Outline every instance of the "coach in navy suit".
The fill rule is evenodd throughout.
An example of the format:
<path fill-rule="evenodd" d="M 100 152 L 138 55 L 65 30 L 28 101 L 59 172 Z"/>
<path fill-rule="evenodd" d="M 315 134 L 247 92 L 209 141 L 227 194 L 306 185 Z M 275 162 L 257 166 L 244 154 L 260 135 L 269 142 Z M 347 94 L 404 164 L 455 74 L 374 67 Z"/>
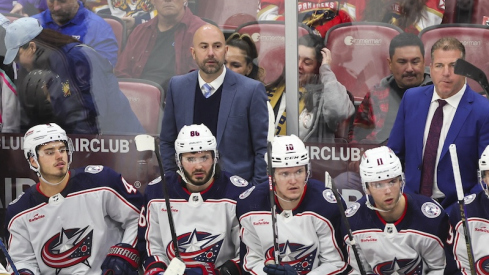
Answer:
<path fill-rule="evenodd" d="M 264 160 L 267 144 L 268 119 L 267 98 L 264 86 L 259 82 L 225 69 L 224 62 L 227 49 L 225 43 L 224 36 L 218 28 L 212 25 L 204 25 L 196 31 L 193 42 L 192 55 L 200 69 L 184 75 L 173 77 L 170 81 L 166 101 L 160 137 L 161 154 L 165 171 L 176 171 L 174 142 L 180 129 L 185 125 L 198 124 L 203 123 L 208 127 L 216 138 L 222 169 L 239 176 L 255 184 L 266 182 L 266 164 Z"/>
<path fill-rule="evenodd" d="M 430 65 L 430 72 L 434 85 L 409 89 L 404 96 L 388 141 L 388 145 L 404 163 L 406 180 L 405 192 L 423 193 L 423 174 L 429 169 L 423 168 L 423 163 L 426 159 L 429 133 L 434 131 L 431 122 L 436 121 L 434 118 L 437 107 L 442 105 L 443 118 L 437 151 L 435 147 L 436 163 L 431 166 L 433 175 L 432 182 L 431 197 L 440 202 L 445 208 L 456 201 L 456 191 L 453 170 L 449 150 L 450 144 L 456 144 L 462 181 L 465 194 L 475 193 L 480 189 L 477 180 L 478 159 L 489 142 L 489 104 L 488 100 L 475 92 L 467 85 L 465 77 L 454 74 L 454 64 L 457 59 L 465 57 L 465 48 L 456 38 L 442 38 L 433 45 L 431 52 L 432 61 Z M 438 99 L 445 100 L 446 104 L 439 103 Z"/>

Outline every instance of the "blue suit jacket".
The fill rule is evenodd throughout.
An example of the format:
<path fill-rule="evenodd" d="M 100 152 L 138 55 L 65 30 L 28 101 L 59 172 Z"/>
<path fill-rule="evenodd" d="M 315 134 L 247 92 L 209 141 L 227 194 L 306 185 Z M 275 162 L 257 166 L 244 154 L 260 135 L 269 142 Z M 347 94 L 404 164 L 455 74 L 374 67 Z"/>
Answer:
<path fill-rule="evenodd" d="M 489 104 L 488 100 L 475 92 L 468 85 L 461 99 L 443 145 L 436 172 L 438 187 L 446 196 L 442 203 L 445 208 L 457 200 L 454 177 L 449 149 L 450 144 L 456 144 L 462 181 L 465 194 L 475 193 L 481 190 L 477 179 L 478 161 L 484 149 L 489 143 Z M 423 136 L 429 108 L 434 90 L 433 85 L 409 89 L 404 95 L 393 127 L 387 145 L 392 149 L 405 165 L 406 186 L 404 191 L 418 193 L 420 189 L 423 154 Z"/>
<path fill-rule="evenodd" d="M 223 170 L 242 177 L 254 184 L 265 182 L 267 178 L 264 157 L 267 147 L 268 119 L 267 98 L 264 86 L 259 82 L 238 74 L 228 69 L 224 79 L 217 126 L 217 144 L 220 155 L 220 164 Z M 193 125 L 195 92 L 198 82 L 198 70 L 187 74 L 173 77 L 170 81 L 166 101 L 160 137 L 160 145 L 163 164 L 165 171 L 176 171 L 178 168 L 175 162 L 175 155 L 174 143 L 181 128 L 185 125 Z"/>

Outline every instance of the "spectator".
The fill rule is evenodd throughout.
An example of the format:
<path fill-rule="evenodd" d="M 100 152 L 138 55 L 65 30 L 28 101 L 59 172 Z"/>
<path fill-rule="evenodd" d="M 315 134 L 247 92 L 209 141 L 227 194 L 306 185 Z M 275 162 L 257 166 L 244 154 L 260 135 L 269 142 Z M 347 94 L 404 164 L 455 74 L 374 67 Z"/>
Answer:
<path fill-rule="evenodd" d="M 87 45 L 91 47 L 103 57 L 107 58 L 114 67 L 117 62 L 118 44 L 112 29 L 108 23 L 104 19 L 85 8 L 81 1 L 73 0 L 50 0 L 48 3 L 48 9 L 41 13 L 32 16 L 40 21 L 43 28 L 50 29 L 69 35 Z"/>
<path fill-rule="evenodd" d="M 340 1 L 316 0 L 302 0 L 298 2 L 299 22 L 301 22 L 308 26 L 315 31 L 316 34 L 320 35 L 324 38 L 328 30 L 333 26 L 338 24 L 350 22 L 352 21 L 348 13 L 341 8 Z M 284 21 L 285 4 L 285 0 L 260 0 L 259 10 L 257 16 L 257 20 L 277 20 Z"/>
<path fill-rule="evenodd" d="M 91 48 L 81 44 L 73 38 L 49 29 L 43 29 L 36 19 L 27 17 L 16 20 L 7 28 L 6 41 L 7 51 L 4 63 L 9 65 L 14 59 L 24 68 L 19 74 L 23 75 L 36 69 L 49 70 L 56 75 L 56 85 L 49 85 L 50 100 L 56 117 L 64 119 L 64 123 L 69 133 L 90 134 L 132 134 L 145 132 L 130 106 L 128 100 L 119 89 L 117 80 L 112 71 L 112 67 L 108 61 Z M 21 82 L 25 79 L 21 78 Z"/>
<path fill-rule="evenodd" d="M 344 253 L 344 243 L 341 237 L 341 215 L 338 209 L 337 202 L 331 189 L 325 188 L 325 184 L 313 179 L 309 179 L 310 167 L 308 152 L 303 143 L 296 135 L 290 136 L 276 136 L 272 143 L 271 162 L 273 178 L 275 185 L 274 200 L 277 206 L 276 223 L 278 234 L 277 244 L 279 248 L 278 254 L 282 260 L 282 265 L 273 262 L 274 248 L 274 240 L 272 234 L 272 223 L 269 186 L 265 184 L 257 186 L 240 195 L 236 211 L 241 227 L 241 259 L 244 271 L 254 274 L 284 275 L 289 274 L 347 274 L 348 267 Z"/>
<path fill-rule="evenodd" d="M 458 149 L 461 174 L 465 195 L 481 190 L 477 183 L 477 162 L 483 151 L 489 143 L 489 102 L 467 85 L 465 77 L 454 74 L 454 65 L 457 59 L 465 57 L 465 48 L 461 42 L 454 38 L 447 37 L 436 41 L 431 50 L 430 74 L 434 84 L 423 87 L 413 88 L 407 91 L 402 99 L 398 113 L 387 144 L 399 157 L 405 166 L 406 176 L 406 192 L 418 193 L 431 197 L 440 202 L 443 207 L 447 207 L 456 201 L 456 191 L 450 156 L 448 150 L 449 144 L 456 144 Z"/>
<path fill-rule="evenodd" d="M 445 1 L 433 0 L 400 0 L 388 2 L 381 0 L 349 0 L 345 2 L 345 7 L 353 21 L 359 21 L 380 22 L 389 23 L 397 26 L 406 32 L 417 34 L 422 30 L 427 27 L 441 24 L 445 10 Z"/>
<path fill-rule="evenodd" d="M 3 64 L 4 57 L 7 51 L 4 43 L 0 43 L 0 133 L 14 133 L 20 131 L 20 107 L 17 95 L 16 87 L 12 80 L 13 76 L 13 71 L 12 66 Z M 0 41 L 5 41 L 6 32 L 5 28 L 10 24 L 9 20 L 0 14 Z"/>
<path fill-rule="evenodd" d="M 168 81 L 172 76 L 177 75 L 184 74 L 194 69 L 198 68 L 192 59 L 190 48 L 192 44 L 193 35 L 197 29 L 206 23 L 192 13 L 189 8 L 185 7 L 184 0 L 165 1 L 159 0 L 153 0 L 154 5 L 157 12 L 157 16 L 146 23 L 139 25 L 131 34 L 125 48 L 115 69 L 115 73 L 118 77 L 133 78 L 140 78 L 153 81 L 161 85 L 166 90 Z"/>
<path fill-rule="evenodd" d="M 18 0 L 16 4 L 15 4 L 10 12 L 11 13 L 20 14 L 26 16 L 33 15 L 44 11 L 48 9 L 47 2 L 47 0 Z"/>
<path fill-rule="evenodd" d="M 360 274 L 359 264 L 362 264 L 366 274 L 459 274 L 454 265 L 453 253 L 451 253 L 450 237 L 452 232 L 448 216 L 441 206 L 429 198 L 419 195 L 403 192 L 404 182 L 404 176 L 400 160 L 388 147 L 384 146 L 368 150 L 363 154 L 360 166 L 360 172 L 363 186 L 366 196 L 354 203 L 344 212 L 349 219 L 355 244 L 358 249 L 361 261 L 358 263 L 351 247 L 348 248 L 350 263 L 354 270 L 351 274 Z M 345 229 L 343 235 L 345 240 L 349 240 Z"/>
<path fill-rule="evenodd" d="M 467 230 L 470 237 L 472 251 L 468 253 L 465 236 L 463 221 L 461 217 L 461 212 L 459 207 L 450 207 L 450 220 L 452 225 L 455 230 L 454 245 L 454 252 L 457 263 L 461 268 L 462 274 L 470 274 L 472 268 L 477 267 L 476 272 L 478 274 L 489 273 L 489 267 L 485 262 L 487 261 L 489 254 L 487 247 L 488 241 L 487 235 L 487 230 L 489 222 L 489 214 L 487 210 L 489 203 L 489 193 L 488 189 L 489 179 L 489 145 L 484 151 L 479 161 L 479 165 L 478 178 L 483 190 L 478 193 L 469 195 L 464 198 L 464 213 L 468 226 Z M 474 266 L 471 266 L 467 256 L 473 251 Z"/>
<path fill-rule="evenodd" d="M 307 35 L 300 38 L 298 42 L 299 64 L 299 91 L 300 95 L 299 110 L 299 136 L 303 141 L 310 140 L 316 140 L 320 141 L 326 139 L 333 138 L 339 124 L 354 114 L 355 109 L 352 101 L 346 89 L 342 84 L 338 82 L 330 67 L 331 61 L 331 53 L 327 48 L 323 48 L 322 40 L 319 36 L 313 35 Z M 267 86 L 268 96 L 274 111 L 276 119 L 275 123 L 276 131 L 276 135 L 286 135 L 286 119 L 285 80 L 284 75 L 278 79 Z"/>
<path fill-rule="evenodd" d="M 219 164 L 216 140 L 208 128 L 203 124 L 197 125 L 184 126 L 180 131 L 174 146 L 176 152 L 175 159 L 178 164 L 178 174 L 173 173 L 165 177 L 172 210 L 176 212 L 174 216 L 180 256 L 187 265 L 186 274 L 210 274 L 219 274 L 238 275 L 242 274 L 239 262 L 239 226 L 236 216 L 236 202 L 239 195 L 245 191 L 248 186 L 248 182 L 240 177 L 221 171 Z M 160 177 L 149 184 L 145 191 L 146 209 L 144 226 L 140 226 L 141 238 L 146 241 L 144 249 L 148 257 L 143 264 L 147 274 L 156 274 L 164 271 L 174 257 L 174 251 L 167 213 L 161 210 L 166 209 L 163 193 L 164 188 Z"/>
<path fill-rule="evenodd" d="M 226 66 L 230 69 L 235 72 L 249 77 L 250 78 L 263 82 L 263 78 L 265 73 L 263 68 L 258 66 L 258 54 L 255 43 L 254 43 L 252 38 L 247 34 L 232 33 L 225 42 L 228 47 L 228 51 L 226 55 Z"/>
<path fill-rule="evenodd" d="M 55 124 L 44 124 L 35 126 L 26 132 L 23 145 L 24 155 L 31 169 L 36 172 L 39 182 L 28 189 L 7 207 L 5 235 L 9 248 L 9 253 L 20 274 L 26 275 L 41 274 L 57 274 L 61 275 L 76 274 L 138 274 L 139 256 L 135 246 L 137 239 L 138 220 L 143 201 L 143 196 L 118 173 L 107 167 L 99 165 L 92 165 L 70 170 L 74 147 L 71 140 L 63 129 Z M 115 272 L 122 269 L 125 273 Z"/>
<path fill-rule="evenodd" d="M 108 0 L 106 5 L 100 7 L 96 7 L 92 10 L 98 14 L 110 14 L 117 17 L 121 18 L 124 22 L 126 27 L 129 34 L 133 29 L 135 27 L 142 23 L 146 22 L 155 16 L 156 13 L 154 9 L 153 5 L 150 0 L 124 1 L 112 0 Z"/>
<path fill-rule="evenodd" d="M 164 161 L 165 172 L 178 170 L 173 158 L 175 151 L 173 146 L 178 132 L 184 125 L 204 123 L 216 137 L 219 151 L 222 155 L 220 165 L 223 170 L 242 177 L 255 185 L 267 181 L 265 163 L 263 157 L 266 150 L 268 126 L 268 120 L 267 99 L 264 87 L 261 83 L 226 69 L 224 65 L 227 48 L 225 44 L 224 35 L 216 26 L 208 24 L 199 28 L 194 35 L 192 51 L 192 55 L 200 70 L 185 75 L 173 77 L 170 81 L 166 101 L 160 137 L 161 143 L 161 154 Z"/>

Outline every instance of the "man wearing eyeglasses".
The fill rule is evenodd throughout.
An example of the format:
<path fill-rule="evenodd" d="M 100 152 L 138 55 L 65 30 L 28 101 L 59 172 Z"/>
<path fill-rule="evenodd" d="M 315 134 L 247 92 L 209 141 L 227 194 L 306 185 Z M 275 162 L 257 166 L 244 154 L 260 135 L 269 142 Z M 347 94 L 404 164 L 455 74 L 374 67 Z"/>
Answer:
<path fill-rule="evenodd" d="M 217 141 L 205 124 L 195 125 L 184 126 L 180 131 L 175 142 L 175 157 L 178 168 L 177 173 L 170 173 L 165 177 L 174 221 L 179 253 L 187 268 L 185 272 L 188 275 L 206 275 L 210 274 L 241 275 L 239 260 L 239 227 L 235 212 L 236 204 L 239 195 L 246 190 L 249 182 L 238 176 L 234 176 L 221 170 L 218 163 Z M 160 177 L 149 183 L 145 191 L 145 200 L 146 204 L 141 213 L 140 222 L 140 239 L 146 242 L 140 246 L 146 256 L 143 263 L 145 275 L 162 274 L 175 256 L 175 248 L 173 244 L 164 196 L 164 187 Z"/>
<path fill-rule="evenodd" d="M 399 158 L 393 152 L 390 148 L 383 146 L 365 151 L 362 157 L 360 165 L 360 171 L 365 197 L 354 203 L 344 212 L 349 219 L 355 242 L 358 248 L 363 267 L 367 274 L 444 274 L 458 274 L 451 249 L 451 243 L 453 239 L 453 230 L 449 223 L 448 216 L 441 206 L 430 198 L 421 195 L 404 193 L 404 176 Z M 353 274 L 360 274 L 359 264 L 356 259 L 345 231 L 343 236 L 349 245 L 348 250 L 350 257 L 350 263 L 354 270 Z"/>
<path fill-rule="evenodd" d="M 271 162 L 273 178 L 275 185 L 274 194 L 277 216 L 278 246 L 281 263 L 276 263 L 273 256 L 275 253 L 272 230 L 272 223 L 269 186 L 265 184 L 260 184 L 240 195 L 237 207 L 237 215 L 240 221 L 242 246 L 241 255 L 244 270 L 252 274 L 259 275 L 265 274 L 272 275 L 325 274 L 347 274 L 349 268 L 347 264 L 344 243 L 341 239 L 341 215 L 334 195 L 331 189 L 326 188 L 324 183 L 309 178 L 310 165 L 308 151 L 301 140 L 295 135 L 289 136 L 275 136 L 272 143 Z"/>
<path fill-rule="evenodd" d="M 36 172 L 40 181 L 28 189 L 7 207 L 6 238 L 8 241 L 9 253 L 20 275 L 48 274 L 69 275 L 73 274 L 138 275 L 139 256 L 136 248 L 138 220 L 143 201 L 143 196 L 118 173 L 107 167 L 94 165 L 74 169 L 70 169 L 73 151 L 72 141 L 60 126 L 53 123 L 34 126 L 27 131 L 24 138 L 24 154 L 32 170 Z"/>

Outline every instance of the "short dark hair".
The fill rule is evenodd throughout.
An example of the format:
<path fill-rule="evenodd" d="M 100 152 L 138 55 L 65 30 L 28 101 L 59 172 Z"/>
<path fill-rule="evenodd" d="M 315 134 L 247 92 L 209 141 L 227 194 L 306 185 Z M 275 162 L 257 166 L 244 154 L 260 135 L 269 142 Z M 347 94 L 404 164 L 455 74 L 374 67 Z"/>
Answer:
<path fill-rule="evenodd" d="M 434 43 L 431 49 L 431 58 L 433 61 L 433 55 L 434 51 L 438 49 L 442 49 L 444 51 L 453 50 L 457 50 L 461 51 L 462 55 L 461 58 L 465 60 L 465 48 L 463 44 L 457 39 L 453 37 L 445 37 L 440 39 Z"/>
<path fill-rule="evenodd" d="M 323 63 L 322 62 L 322 56 L 321 51 L 323 47 L 324 47 L 322 38 L 320 36 L 313 34 L 308 34 L 303 36 L 298 39 L 298 45 L 300 45 L 311 48 L 314 48 L 315 52 L 315 57 L 319 64 Z"/>
<path fill-rule="evenodd" d="M 405 33 L 401 33 L 393 38 L 390 43 L 389 48 L 389 57 L 392 59 L 396 49 L 401 47 L 410 46 L 415 46 L 419 47 L 421 53 L 424 59 L 425 52 L 424 45 L 420 38 L 416 35 L 412 33 L 408 33 L 404 32 Z"/>

